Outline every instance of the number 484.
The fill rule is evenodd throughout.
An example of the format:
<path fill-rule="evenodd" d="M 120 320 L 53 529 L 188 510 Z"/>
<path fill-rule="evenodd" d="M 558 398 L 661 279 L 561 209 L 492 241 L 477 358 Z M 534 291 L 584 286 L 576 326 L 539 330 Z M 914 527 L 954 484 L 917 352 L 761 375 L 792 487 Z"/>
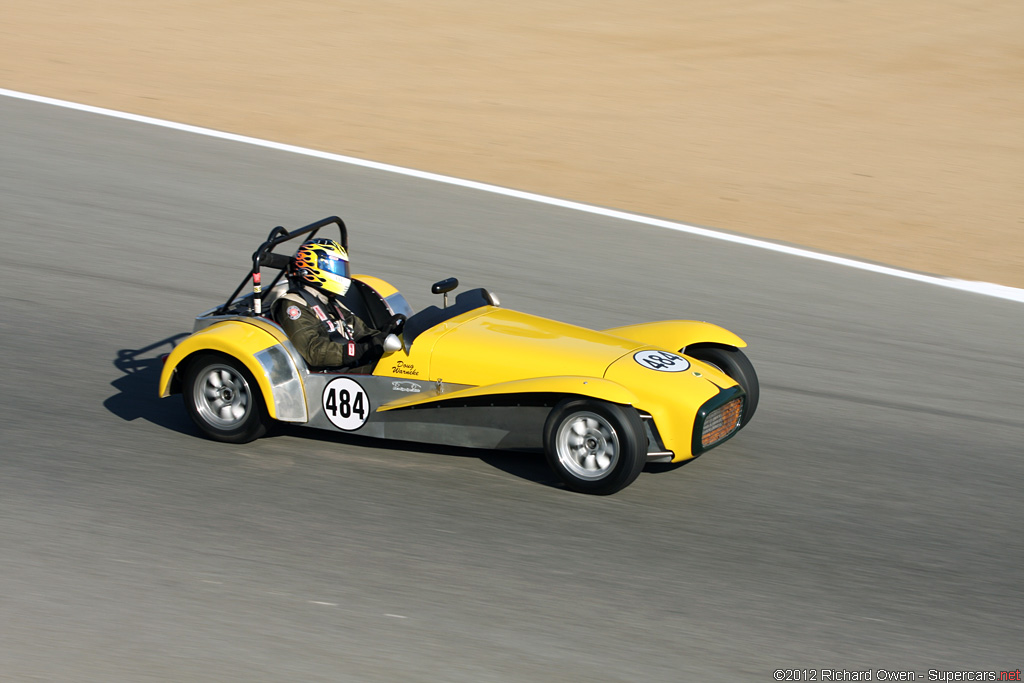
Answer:
<path fill-rule="evenodd" d="M 361 392 L 357 392 L 353 400 L 351 392 L 347 389 L 338 390 L 331 388 L 328 392 L 325 403 L 325 408 L 334 416 L 339 416 L 346 419 L 350 417 L 354 414 L 358 416 L 360 420 L 365 420 L 366 416 L 365 399 L 365 395 Z"/>

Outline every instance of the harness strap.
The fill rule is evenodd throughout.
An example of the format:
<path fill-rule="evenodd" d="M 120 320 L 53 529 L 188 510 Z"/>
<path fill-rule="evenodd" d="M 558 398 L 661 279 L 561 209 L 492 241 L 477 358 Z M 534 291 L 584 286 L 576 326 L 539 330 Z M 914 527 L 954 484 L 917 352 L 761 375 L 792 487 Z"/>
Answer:
<path fill-rule="evenodd" d="M 297 288 L 290 288 L 288 292 L 294 292 L 300 295 L 321 322 L 327 331 L 330 339 L 335 342 L 344 343 L 352 341 L 352 336 L 347 328 L 348 326 L 342 321 L 339 323 L 332 320 L 323 309 L 323 305 L 321 301 L 304 288 L 299 287 Z"/>

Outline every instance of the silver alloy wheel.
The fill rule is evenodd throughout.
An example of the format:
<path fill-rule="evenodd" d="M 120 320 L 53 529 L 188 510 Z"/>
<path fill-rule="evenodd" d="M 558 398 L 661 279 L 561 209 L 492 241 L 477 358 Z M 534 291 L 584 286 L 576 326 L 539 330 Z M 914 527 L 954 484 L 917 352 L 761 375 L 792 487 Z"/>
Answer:
<path fill-rule="evenodd" d="M 559 426 L 555 442 L 557 456 L 560 462 L 567 470 L 580 479 L 592 481 L 602 479 L 613 470 L 618 460 L 620 448 L 618 436 L 609 422 L 604 418 L 592 412 L 581 411 L 573 413 L 566 417 Z"/>
<path fill-rule="evenodd" d="M 251 410 L 251 398 L 248 384 L 238 371 L 228 365 L 216 364 L 205 367 L 194 384 L 193 399 L 198 414 L 210 425 L 219 429 L 229 430 L 242 424 Z"/>

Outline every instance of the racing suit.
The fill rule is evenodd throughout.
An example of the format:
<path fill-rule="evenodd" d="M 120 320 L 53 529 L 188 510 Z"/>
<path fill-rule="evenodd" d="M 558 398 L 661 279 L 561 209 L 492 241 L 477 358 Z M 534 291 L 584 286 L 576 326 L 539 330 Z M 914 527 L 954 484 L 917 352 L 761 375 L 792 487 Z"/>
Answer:
<path fill-rule="evenodd" d="M 379 359 L 383 352 L 382 343 L 387 334 L 398 331 L 404 321 L 404 316 L 396 316 L 381 330 L 373 329 L 336 299 L 308 287 L 303 290 L 311 297 L 310 301 L 298 291 L 289 291 L 274 304 L 273 317 L 284 330 L 298 351 L 310 366 L 316 368 L 331 368 L 335 367 L 356 368 L 373 364 Z M 311 307 L 310 302 L 316 302 L 317 306 Z"/>

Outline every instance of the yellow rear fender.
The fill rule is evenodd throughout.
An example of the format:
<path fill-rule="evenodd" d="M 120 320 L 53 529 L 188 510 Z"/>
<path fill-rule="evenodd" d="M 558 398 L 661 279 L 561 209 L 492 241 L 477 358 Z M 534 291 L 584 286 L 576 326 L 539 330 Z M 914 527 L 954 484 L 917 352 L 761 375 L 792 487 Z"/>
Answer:
<path fill-rule="evenodd" d="M 182 372 L 189 358 L 200 352 L 217 352 L 234 358 L 243 364 L 257 381 L 270 417 L 278 420 L 273 390 L 265 369 L 255 355 L 278 345 L 278 339 L 255 325 L 235 320 L 213 324 L 186 338 L 173 350 L 166 360 L 161 375 L 159 386 L 160 396 L 165 397 L 181 391 Z"/>
<path fill-rule="evenodd" d="M 746 342 L 730 331 L 715 324 L 699 321 L 670 320 L 625 326 L 607 329 L 602 332 L 673 351 L 680 351 L 691 345 L 701 343 L 713 343 L 738 348 L 747 347 Z"/>
<path fill-rule="evenodd" d="M 566 395 L 579 395 L 625 405 L 634 405 L 637 401 L 635 394 L 616 382 L 600 378 L 572 376 L 532 378 L 438 393 L 422 394 L 413 394 L 382 405 L 376 410 L 383 411 L 441 402 L 456 401 L 522 394 L 559 396 Z"/>

